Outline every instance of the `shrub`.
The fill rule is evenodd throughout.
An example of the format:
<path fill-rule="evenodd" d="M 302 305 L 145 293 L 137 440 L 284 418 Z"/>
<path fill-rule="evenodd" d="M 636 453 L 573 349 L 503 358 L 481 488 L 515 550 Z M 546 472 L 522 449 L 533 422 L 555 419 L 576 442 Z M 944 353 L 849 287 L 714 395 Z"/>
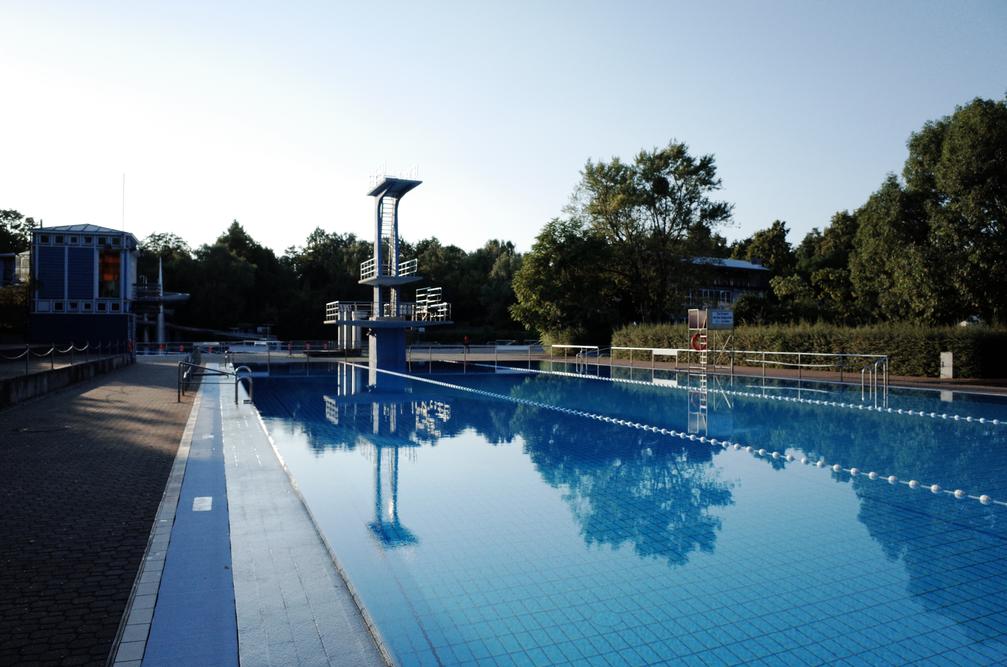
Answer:
<path fill-rule="evenodd" d="M 890 323 L 858 327 L 823 324 L 744 326 L 737 327 L 728 346 L 732 349 L 873 354 L 887 354 L 890 358 L 890 373 L 894 375 L 927 376 L 936 377 L 939 373 L 940 351 L 954 352 L 955 376 L 977 378 L 1007 377 L 1007 355 L 1002 353 L 1007 346 L 1007 328 L 979 326 L 965 327 L 931 327 L 905 323 Z M 616 346 L 687 348 L 688 334 L 684 324 L 639 324 L 622 327 L 613 333 L 611 345 Z"/>

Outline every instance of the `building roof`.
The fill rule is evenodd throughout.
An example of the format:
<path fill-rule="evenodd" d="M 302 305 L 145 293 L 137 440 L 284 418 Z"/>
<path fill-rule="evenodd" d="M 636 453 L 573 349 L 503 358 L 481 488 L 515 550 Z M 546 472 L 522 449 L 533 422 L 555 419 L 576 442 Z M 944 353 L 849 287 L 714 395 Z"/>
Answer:
<path fill-rule="evenodd" d="M 749 261 L 729 258 L 701 257 L 694 257 L 692 261 L 697 264 L 707 264 L 718 265 L 730 268 L 758 271 L 768 271 L 767 267 Z"/>
<path fill-rule="evenodd" d="M 91 224 L 75 224 L 69 225 L 36 228 L 35 231 L 42 232 L 58 232 L 81 233 L 106 234 L 128 234 L 128 232 L 123 231 Z"/>

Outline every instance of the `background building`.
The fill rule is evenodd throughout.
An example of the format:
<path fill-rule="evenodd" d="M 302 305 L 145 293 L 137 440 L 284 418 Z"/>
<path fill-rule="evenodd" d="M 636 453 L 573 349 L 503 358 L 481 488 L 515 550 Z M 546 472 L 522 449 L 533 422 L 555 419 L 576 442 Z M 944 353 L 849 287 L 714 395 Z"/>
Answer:
<path fill-rule="evenodd" d="M 29 339 L 37 342 L 84 343 L 135 340 L 133 304 L 135 297 L 137 239 L 130 233 L 94 225 L 85 224 L 38 228 L 32 231 Z"/>
<path fill-rule="evenodd" d="M 766 297 L 769 287 L 770 271 L 760 264 L 744 260 L 725 258 L 703 257 L 694 257 L 692 262 L 703 265 L 706 269 L 703 283 L 689 291 L 687 308 L 731 308 L 742 296 L 749 295 Z"/>

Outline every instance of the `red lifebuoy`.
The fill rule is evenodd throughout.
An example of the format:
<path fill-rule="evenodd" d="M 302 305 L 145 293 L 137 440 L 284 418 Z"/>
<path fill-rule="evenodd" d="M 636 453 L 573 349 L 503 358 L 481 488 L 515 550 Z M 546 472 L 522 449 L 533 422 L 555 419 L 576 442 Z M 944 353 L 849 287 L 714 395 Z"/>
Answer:
<path fill-rule="evenodd" d="M 701 351 L 705 349 L 705 344 L 700 341 L 700 334 L 696 333 L 691 336 L 690 342 L 690 346 L 693 350 L 697 351 Z"/>

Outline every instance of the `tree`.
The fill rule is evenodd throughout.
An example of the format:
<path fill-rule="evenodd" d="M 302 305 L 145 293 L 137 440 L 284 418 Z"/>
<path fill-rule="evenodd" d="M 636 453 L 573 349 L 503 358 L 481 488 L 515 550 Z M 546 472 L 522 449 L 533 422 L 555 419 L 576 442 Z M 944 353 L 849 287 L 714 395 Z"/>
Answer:
<path fill-rule="evenodd" d="M 0 253 L 19 253 L 27 250 L 30 246 L 32 230 L 39 224 L 31 217 L 26 218 L 19 212 L 12 209 L 7 210 L 0 210 Z"/>
<path fill-rule="evenodd" d="M 584 220 L 592 233 L 601 237 L 611 247 L 610 260 L 606 265 L 597 265 L 626 296 L 629 317 L 646 321 L 666 320 L 679 314 L 690 279 L 701 270 L 691 261 L 695 248 L 694 241 L 710 236 L 709 231 L 730 220 L 732 205 L 710 198 L 721 186 L 712 154 L 693 158 L 685 144 L 672 140 L 666 147 L 638 153 L 631 165 L 614 158 L 608 163 L 587 161 L 575 199 L 575 214 Z"/>
<path fill-rule="evenodd" d="M 757 231 L 750 238 L 735 245 L 732 251 L 732 257 L 752 261 L 758 261 L 771 271 L 773 276 L 786 276 L 793 272 L 796 266 L 796 260 L 794 252 L 787 238 L 788 230 L 785 222 L 776 219 L 767 229 Z"/>
<path fill-rule="evenodd" d="M 610 331 L 617 303 L 611 282 L 597 267 L 610 261 L 611 247 L 602 236 L 589 230 L 582 221 L 557 218 L 548 223 L 539 234 L 530 252 L 526 254 L 514 278 L 513 287 L 517 300 L 510 310 L 512 317 L 529 328 L 541 332 L 547 337 L 574 340 L 599 340 Z"/>
<path fill-rule="evenodd" d="M 907 189 L 920 198 L 928 221 L 928 245 L 932 248 L 931 257 L 941 259 L 937 269 L 947 279 L 948 291 L 959 297 L 960 308 L 954 313 L 946 313 L 948 320 L 977 314 L 990 321 L 1007 322 L 1007 221 L 1007 100 L 996 101 L 977 99 L 963 107 L 957 107 L 953 115 L 926 124 L 908 140 L 909 155 L 903 173 Z"/>

